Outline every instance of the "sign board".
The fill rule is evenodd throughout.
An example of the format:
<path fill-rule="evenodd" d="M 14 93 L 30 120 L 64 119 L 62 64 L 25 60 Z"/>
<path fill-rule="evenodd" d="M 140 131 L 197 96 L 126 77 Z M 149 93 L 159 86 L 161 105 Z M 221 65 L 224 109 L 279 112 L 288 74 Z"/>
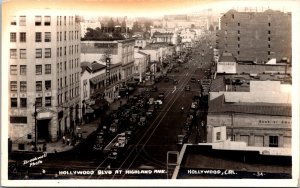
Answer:
<path fill-rule="evenodd" d="M 236 74 L 236 62 L 218 62 L 217 65 L 217 73 L 223 73 Z"/>

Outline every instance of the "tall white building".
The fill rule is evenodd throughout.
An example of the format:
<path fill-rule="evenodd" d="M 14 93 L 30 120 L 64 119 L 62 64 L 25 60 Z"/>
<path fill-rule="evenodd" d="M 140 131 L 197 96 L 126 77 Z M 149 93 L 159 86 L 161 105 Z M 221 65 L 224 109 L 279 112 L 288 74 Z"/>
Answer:
<path fill-rule="evenodd" d="M 38 141 L 38 143 L 53 142 L 57 141 L 64 134 L 71 134 L 80 118 L 80 65 L 80 25 L 73 13 L 48 9 L 43 10 L 33 10 L 20 12 L 16 15 L 11 15 L 9 23 L 7 33 L 10 39 L 7 48 L 9 68 L 9 99 L 10 103 L 9 110 L 9 137 L 13 143 L 13 150 L 25 150 L 30 149 L 30 143 Z"/>

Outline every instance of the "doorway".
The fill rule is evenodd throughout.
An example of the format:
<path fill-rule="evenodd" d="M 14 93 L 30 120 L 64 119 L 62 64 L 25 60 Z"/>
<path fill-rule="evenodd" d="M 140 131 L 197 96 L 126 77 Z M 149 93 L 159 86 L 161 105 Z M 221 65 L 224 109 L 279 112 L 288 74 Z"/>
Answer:
<path fill-rule="evenodd" d="M 48 126 L 49 128 L 50 119 L 45 119 L 47 120 L 37 120 L 37 136 L 38 140 L 42 140 L 49 141 L 49 130 Z"/>

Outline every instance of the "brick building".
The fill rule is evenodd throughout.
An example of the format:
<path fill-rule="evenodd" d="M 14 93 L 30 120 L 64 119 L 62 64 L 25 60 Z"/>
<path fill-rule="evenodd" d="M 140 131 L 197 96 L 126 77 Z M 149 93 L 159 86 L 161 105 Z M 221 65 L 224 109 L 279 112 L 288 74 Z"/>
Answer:
<path fill-rule="evenodd" d="M 284 13 L 279 11 L 267 10 L 263 12 L 239 12 L 231 9 L 220 18 L 220 29 L 217 35 L 216 47 L 220 49 L 221 53 L 226 52 L 230 52 L 236 57 L 238 61 L 249 60 L 259 63 L 267 62 L 274 57 L 278 61 L 286 58 L 291 60 L 291 13 Z"/>

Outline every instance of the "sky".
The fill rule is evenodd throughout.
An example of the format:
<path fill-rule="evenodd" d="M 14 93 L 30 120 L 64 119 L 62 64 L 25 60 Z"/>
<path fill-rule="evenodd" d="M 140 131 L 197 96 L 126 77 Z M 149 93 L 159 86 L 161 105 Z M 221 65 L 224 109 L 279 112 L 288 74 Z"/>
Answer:
<path fill-rule="evenodd" d="M 64 9 L 73 10 L 81 15 L 94 16 L 92 15 L 103 16 L 121 16 L 136 17 L 134 16 L 143 17 L 160 17 L 167 14 L 183 14 L 199 12 L 205 9 L 211 8 L 218 13 L 223 12 L 232 8 L 249 6 L 256 7 L 272 7 L 278 9 L 287 9 L 288 1 L 278 0 L 259 0 L 261 1 L 254 0 L 250 1 L 242 0 L 233 0 L 235 1 L 227 0 L 3 0 L 3 6 L 4 14 L 26 9 L 48 8 L 55 9 Z"/>

